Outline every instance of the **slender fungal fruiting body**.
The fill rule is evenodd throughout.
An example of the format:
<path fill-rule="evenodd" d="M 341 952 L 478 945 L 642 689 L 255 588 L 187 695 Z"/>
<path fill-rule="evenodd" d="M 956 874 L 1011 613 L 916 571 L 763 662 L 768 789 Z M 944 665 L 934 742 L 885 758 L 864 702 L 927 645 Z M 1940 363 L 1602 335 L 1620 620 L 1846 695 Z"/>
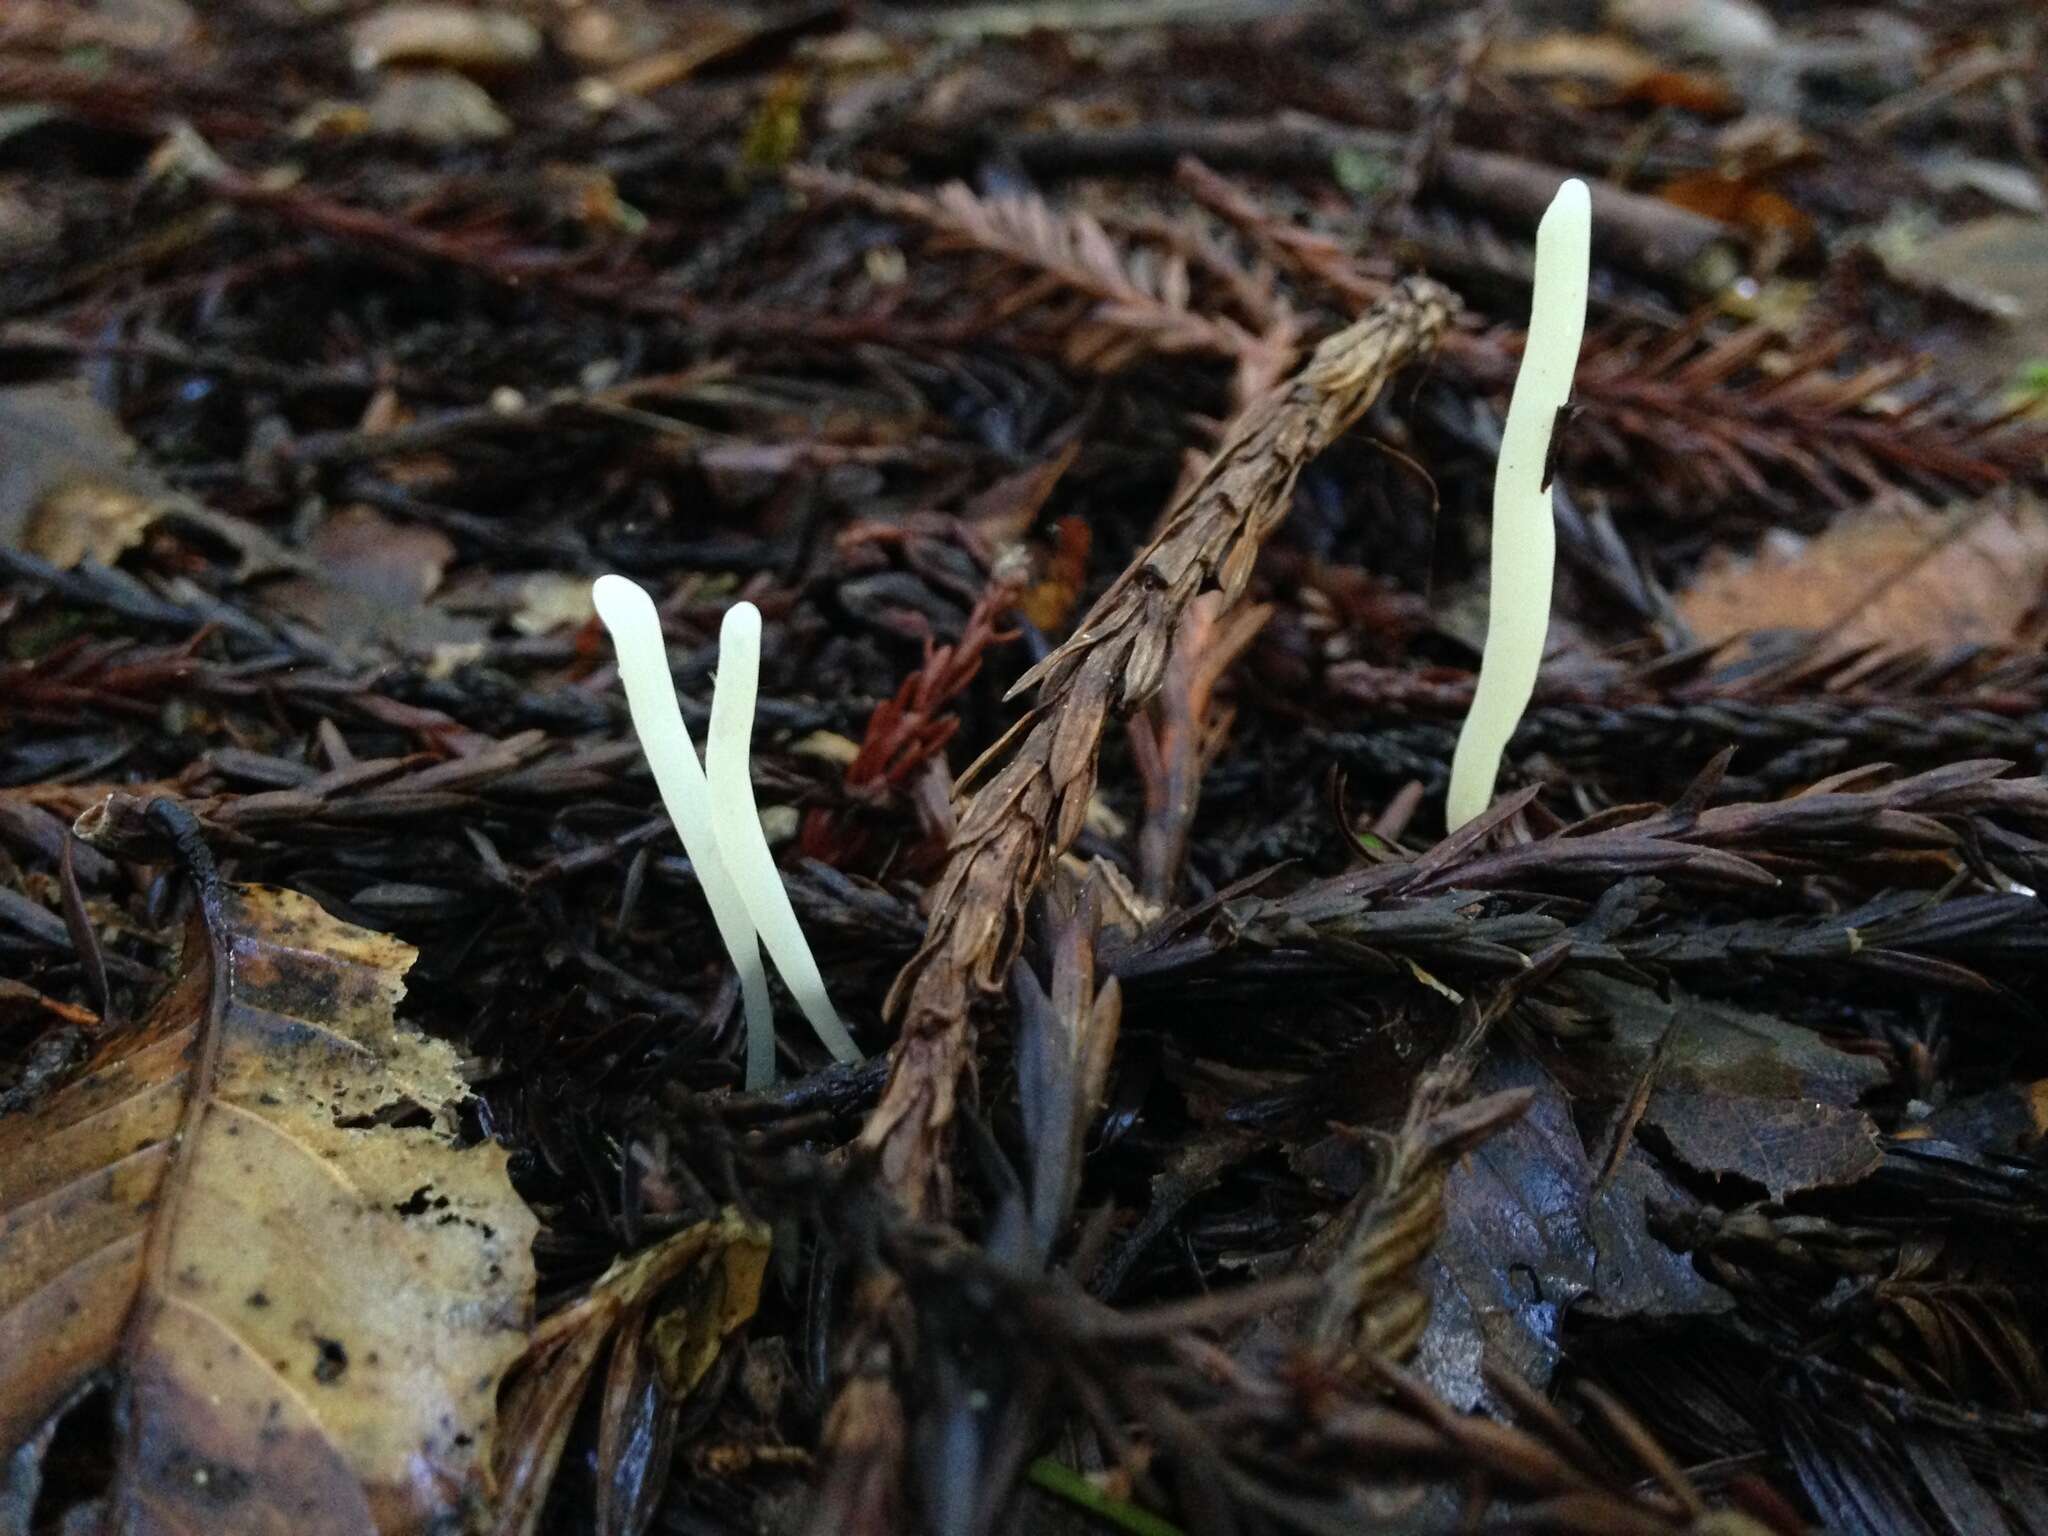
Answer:
<path fill-rule="evenodd" d="M 760 1090 L 773 1082 L 775 1035 L 755 907 L 787 915 L 769 944 L 770 952 L 826 1046 L 841 1060 L 858 1059 L 859 1052 L 833 1012 L 766 845 L 755 809 L 746 761 L 758 674 L 759 614 L 750 604 L 737 605 L 751 616 L 751 642 L 728 668 L 724 656 L 713 704 L 712 751 L 718 755 L 721 729 L 720 693 L 727 677 L 744 678 L 743 700 L 737 693 L 725 709 L 726 758 L 736 751 L 745 827 L 732 817 L 721 832 L 717 789 L 708 778 L 680 712 L 657 612 L 647 592 L 625 577 L 607 574 L 592 586 L 594 607 L 613 639 L 631 718 L 665 807 L 697 874 L 718 931 L 739 974 L 746 1028 L 746 1085 Z M 813 1010 L 822 1001 L 825 1025 Z M 730 764 L 721 778 L 730 786 Z"/>
<path fill-rule="evenodd" d="M 820 1041 L 840 1061 L 858 1061 L 862 1054 L 837 1015 L 766 842 L 754 796 L 749 767 L 749 748 L 756 705 L 762 624 L 758 608 L 743 601 L 729 609 L 721 625 L 719 655 L 705 758 L 712 822 L 721 858 L 736 882 L 759 939 Z"/>
<path fill-rule="evenodd" d="M 1588 189 L 1580 179 L 1564 181 L 1537 229 L 1531 322 L 1503 430 L 1494 490 L 1488 625 L 1475 695 L 1454 752 L 1446 811 L 1447 828 L 1454 830 L 1481 813 L 1491 801 L 1503 752 L 1532 695 L 1548 632 L 1555 553 L 1554 515 L 1547 468 L 1551 436 L 1558 412 L 1568 401 L 1584 330 L 1589 270 L 1591 209 Z"/>

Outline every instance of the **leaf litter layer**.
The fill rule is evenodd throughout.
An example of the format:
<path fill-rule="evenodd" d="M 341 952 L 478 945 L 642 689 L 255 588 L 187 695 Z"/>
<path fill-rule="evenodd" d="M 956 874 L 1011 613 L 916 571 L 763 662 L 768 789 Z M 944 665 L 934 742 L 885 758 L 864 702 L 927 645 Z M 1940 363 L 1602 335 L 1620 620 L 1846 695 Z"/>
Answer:
<path fill-rule="evenodd" d="M 2038 492 L 2047 446 L 2023 359 L 2046 348 L 2014 250 L 2040 216 L 2038 55 L 2014 6 L 1838 16 L 1712 0 L 1561 16 L 1505 5 L 792 8 L 356 4 L 311 21 L 262 0 L 24 9 L 0 23 L 0 713 L 1 1531 L 173 1527 L 535 1531 L 1454 1530 L 1496 1513 L 1562 1531 L 2029 1530 L 2046 1503 L 2040 974 L 2048 948 Z M 832 994 L 870 1060 L 841 1070 L 786 1029 L 775 1090 L 740 1094 L 737 992 L 633 742 L 587 584 L 616 569 L 655 594 L 686 714 L 701 732 L 722 615 L 744 596 L 766 619 L 753 788 Z M 1561 572 L 1549 657 L 1490 815 L 1440 838 L 1443 787 L 1483 625 L 1487 489 L 1527 309 L 1528 233 L 1563 175 L 1595 187 L 1594 316 L 1554 468 Z"/>

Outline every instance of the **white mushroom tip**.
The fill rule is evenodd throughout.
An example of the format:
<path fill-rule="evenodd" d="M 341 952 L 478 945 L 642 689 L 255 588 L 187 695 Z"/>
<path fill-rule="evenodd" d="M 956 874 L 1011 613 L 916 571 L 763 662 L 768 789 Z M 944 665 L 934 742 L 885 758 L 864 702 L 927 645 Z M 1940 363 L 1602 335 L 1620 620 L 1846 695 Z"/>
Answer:
<path fill-rule="evenodd" d="M 1492 800 L 1502 755 L 1534 692 L 1548 630 L 1555 559 L 1554 503 L 1546 471 L 1555 417 L 1568 400 L 1583 338 L 1588 283 L 1591 216 L 1590 191 L 1585 182 L 1571 177 L 1562 182 L 1538 225 L 1530 319 L 1522 360 L 1512 389 L 1496 467 L 1487 632 L 1472 703 L 1454 751 L 1446 807 L 1446 825 L 1453 831 L 1483 811 Z"/>
<path fill-rule="evenodd" d="M 751 602 L 743 600 L 732 605 L 727 611 L 721 623 L 721 647 L 733 643 L 758 643 L 762 628 L 762 617 L 759 608 Z"/>
<path fill-rule="evenodd" d="M 601 620 L 610 628 L 620 622 L 635 622 L 656 612 L 652 597 L 637 583 L 622 575 L 606 574 L 596 579 L 591 588 L 592 602 Z"/>

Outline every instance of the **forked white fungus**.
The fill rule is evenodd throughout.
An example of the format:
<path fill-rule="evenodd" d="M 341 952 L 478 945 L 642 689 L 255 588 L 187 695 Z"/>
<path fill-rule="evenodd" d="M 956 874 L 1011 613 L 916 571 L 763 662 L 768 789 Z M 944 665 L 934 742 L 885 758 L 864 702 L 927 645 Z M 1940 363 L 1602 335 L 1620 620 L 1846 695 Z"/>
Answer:
<path fill-rule="evenodd" d="M 632 721 L 666 810 L 697 873 L 716 926 L 739 974 L 747 1034 L 746 1083 L 751 1090 L 772 1084 L 775 1068 L 773 1015 L 757 930 L 744 882 L 760 875 L 737 874 L 721 846 L 713 808 L 714 794 L 681 715 L 656 609 L 647 592 L 623 576 L 607 575 L 593 584 L 593 603 L 614 644 Z M 758 663 L 758 612 L 754 612 L 753 660 L 742 668 L 748 676 L 743 718 L 750 727 Z M 844 1060 L 859 1056 L 835 1015 L 831 1015 L 832 1034 L 819 1030 L 829 1048 Z M 790 908 L 755 818 L 754 831 L 774 896 Z M 824 990 L 791 912 L 788 922 L 820 998 Z M 739 769 L 744 783 L 747 728 L 742 729 Z M 747 815 L 753 818 L 751 784 L 746 785 Z M 802 999 L 799 979 L 791 979 L 792 990 Z M 714 736 L 719 701 L 714 693 Z M 779 969 L 786 964 L 772 944 Z"/>
<path fill-rule="evenodd" d="M 1498 459 L 1494 492 L 1488 627 L 1473 701 L 1454 752 L 1446 811 L 1447 826 L 1453 831 L 1485 810 L 1491 801 L 1503 753 L 1532 695 L 1548 632 L 1555 553 L 1554 513 L 1546 469 L 1556 415 L 1568 400 L 1583 335 L 1588 289 L 1591 212 L 1589 190 L 1580 179 L 1563 182 L 1537 230 L 1531 319 L 1523 358 L 1513 387 Z"/>

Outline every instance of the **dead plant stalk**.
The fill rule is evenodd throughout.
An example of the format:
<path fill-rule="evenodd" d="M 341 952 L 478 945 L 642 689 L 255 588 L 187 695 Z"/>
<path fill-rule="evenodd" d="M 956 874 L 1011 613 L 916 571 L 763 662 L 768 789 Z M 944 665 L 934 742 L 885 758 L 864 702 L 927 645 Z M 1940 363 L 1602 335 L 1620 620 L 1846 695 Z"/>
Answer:
<path fill-rule="evenodd" d="M 876 1160 L 884 1185 L 913 1218 L 943 1220 L 953 1207 L 948 1148 L 961 1084 L 974 1065 L 976 1011 L 996 1003 L 1021 946 L 1026 910 L 1050 867 L 1080 832 L 1093 789 L 1099 748 L 1111 713 L 1126 718 L 1159 692 L 1184 618 L 1205 587 L 1220 588 L 1225 614 L 1243 598 L 1260 547 L 1285 516 L 1299 472 L 1365 412 L 1391 377 L 1437 344 L 1458 305 L 1454 294 L 1420 278 L 1398 285 L 1353 325 L 1323 341 L 1299 375 L 1257 397 L 1234 419 L 1204 473 L 1175 500 L 1154 537 L 1101 597 L 1066 642 L 1019 680 L 1011 695 L 1036 687 L 1035 706 L 961 777 L 958 794 L 999 760 L 1003 763 L 962 808 L 945 869 L 932 888 L 928 934 L 893 986 L 885 1009 L 898 1026 L 887 1083 L 860 1136 L 860 1150 Z M 877 1271 L 862 1281 L 840 1361 L 842 1386 L 825 1424 L 826 1463 L 811 1518 L 814 1531 L 878 1533 L 899 1529 L 900 1477 L 907 1424 L 888 1370 L 903 1296 L 890 1274 Z"/>
<path fill-rule="evenodd" d="M 997 999 L 1020 942 L 1026 908 L 1050 864 L 1079 834 L 1093 789 L 1098 752 L 1109 715 L 1127 716 L 1156 694 L 1165 676 L 1176 632 L 1192 601 L 1212 582 L 1234 606 L 1249 584 L 1258 550 L 1285 515 L 1299 471 L 1365 412 L 1390 377 L 1436 344 L 1457 304 L 1453 294 L 1426 279 L 1401 283 L 1354 325 L 1324 341 L 1298 375 L 1255 400 L 1235 419 L 1205 472 L 1170 509 L 1159 531 L 1088 613 L 1070 638 L 1011 690 L 1037 689 L 1036 705 L 962 777 L 963 787 L 1002 763 L 964 806 L 943 873 L 933 888 L 927 937 L 892 987 L 886 1010 L 899 1026 L 888 1083 L 860 1138 L 892 1192 L 917 1216 L 943 1216 L 951 1206 L 945 1150 L 960 1081 L 973 1062 L 975 1009 Z"/>

